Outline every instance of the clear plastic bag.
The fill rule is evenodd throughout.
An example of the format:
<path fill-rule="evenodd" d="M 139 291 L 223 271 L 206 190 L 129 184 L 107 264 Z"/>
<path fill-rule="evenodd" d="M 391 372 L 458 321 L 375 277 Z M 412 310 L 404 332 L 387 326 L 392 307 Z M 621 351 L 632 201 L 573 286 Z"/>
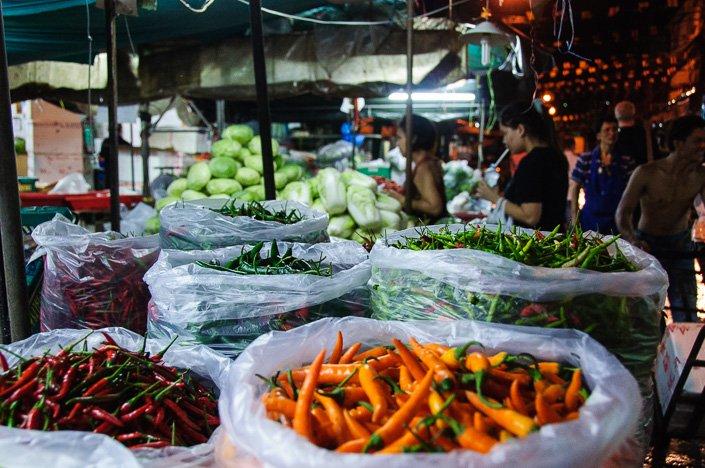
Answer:
<path fill-rule="evenodd" d="M 154 208 L 142 202 L 140 202 L 136 207 L 129 211 L 125 209 L 121 216 L 120 230 L 123 235 L 130 236 L 136 236 L 143 235 L 145 231 L 146 222 L 151 218 L 155 216 L 157 212 Z"/>
<path fill-rule="evenodd" d="M 46 255 L 40 309 L 40 326 L 42 331 L 64 328 L 101 328 L 105 326 L 121 326 L 142 334 L 146 331 L 147 306 L 150 298 L 148 288 L 141 278 L 158 258 L 159 241 L 157 236 L 124 238 L 121 234 L 113 232 L 92 233 L 57 214 L 53 220 L 40 225 L 32 232 L 32 237 L 40 247 L 34 256 Z"/>
<path fill-rule="evenodd" d="M 215 431 L 207 443 L 189 447 L 169 447 L 162 449 L 141 449 L 132 451 L 107 435 L 76 431 L 39 431 L 18 429 L 0 426 L 0 449 L 3 467 L 28 467 L 59 466 L 63 468 L 77 467 L 133 467 L 146 466 L 151 468 L 181 466 L 211 466 L 214 462 L 214 444 L 222 430 Z M 186 346 L 181 344 L 168 350 L 163 359 L 169 365 L 190 370 L 202 377 L 210 379 L 218 389 L 223 390 L 232 361 L 204 346 Z M 38 356 L 49 350 L 53 353 L 59 352 L 60 347 L 83 339 L 88 333 L 84 330 L 61 329 L 35 335 L 25 340 L 8 345 L 9 350 L 24 357 Z M 133 350 L 141 349 L 144 338 L 125 329 L 112 327 L 103 329 L 121 346 Z M 165 348 L 169 342 L 162 340 L 147 340 L 146 350 L 154 354 Z M 92 333 L 87 339 L 89 347 L 98 346 L 103 340 L 101 333 Z M 17 358 L 9 353 L 5 353 L 11 367 L 17 362 Z"/>
<path fill-rule="evenodd" d="M 535 329 L 469 321 L 447 321 L 385 322 L 351 317 L 340 319 L 325 319 L 284 333 L 273 332 L 259 338 L 244 351 L 235 363 L 219 402 L 221 418 L 229 437 L 236 446 L 256 455 L 265 465 L 281 467 L 421 467 L 477 467 L 484 466 L 561 467 L 604 466 L 610 458 L 621 463 L 642 464 L 629 441 L 636 425 L 641 401 L 636 382 L 617 360 L 600 345 L 585 334 L 574 330 L 557 330 Z M 454 346 L 473 340 L 481 341 L 488 351 L 528 352 L 542 359 L 566 362 L 582 368 L 591 396 L 580 410 L 580 419 L 570 422 L 544 426 L 541 430 L 522 439 L 498 445 L 487 455 L 469 451 L 457 451 L 445 454 L 404 454 L 387 456 L 337 453 L 313 445 L 290 429 L 267 418 L 260 397 L 267 390 L 266 386 L 255 374 L 270 376 L 277 371 L 310 363 L 322 348 L 332 349 L 338 330 L 342 331 L 347 344 L 360 341 L 367 346 L 389 344 L 392 337 L 407 341 L 411 336 L 421 342 L 437 342 Z"/>
<path fill-rule="evenodd" d="M 272 275 L 239 275 L 201 267 L 194 262 L 217 260 L 223 262 L 236 257 L 252 246 L 237 246 L 210 251 L 183 251 L 163 250 L 158 261 L 145 277 L 152 294 L 148 325 L 149 336 L 179 336 L 181 340 L 206 344 L 228 355 L 238 354 L 255 338 L 272 330 L 286 330 L 326 316 L 366 315 L 369 307 L 369 292 L 366 286 L 370 276 L 370 267 L 366 252 L 358 243 L 346 241 L 311 245 L 277 242 L 280 253 L 292 246 L 294 256 L 310 260 L 323 260 L 333 265 L 333 276 L 326 277 L 304 274 Z M 262 257 L 269 255 L 271 243 L 266 243 L 262 250 Z"/>
<path fill-rule="evenodd" d="M 160 231 L 161 247 L 167 249 L 192 250 L 208 250 L 263 241 L 278 240 L 307 243 L 328 242 L 328 236 L 326 231 L 328 223 L 328 215 L 293 201 L 266 201 L 262 203 L 265 208 L 298 210 L 304 219 L 299 222 L 287 225 L 276 222 L 255 220 L 249 217 L 231 217 L 220 214 L 212 210 L 223 206 L 228 200 L 208 200 L 195 203 L 177 203 L 164 208 L 160 213 L 161 226 Z M 245 203 L 236 201 L 236 206 Z"/>

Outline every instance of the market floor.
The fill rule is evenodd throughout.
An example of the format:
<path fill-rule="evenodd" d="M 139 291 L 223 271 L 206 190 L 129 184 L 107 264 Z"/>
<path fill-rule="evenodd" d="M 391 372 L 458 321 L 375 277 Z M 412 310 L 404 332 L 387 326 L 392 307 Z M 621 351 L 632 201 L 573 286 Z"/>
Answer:
<path fill-rule="evenodd" d="M 683 440 L 675 439 L 671 441 L 666 459 L 665 467 L 700 467 L 705 466 L 705 439 Z M 644 461 L 643 468 L 650 468 L 652 465 L 651 453 L 648 453 Z"/>

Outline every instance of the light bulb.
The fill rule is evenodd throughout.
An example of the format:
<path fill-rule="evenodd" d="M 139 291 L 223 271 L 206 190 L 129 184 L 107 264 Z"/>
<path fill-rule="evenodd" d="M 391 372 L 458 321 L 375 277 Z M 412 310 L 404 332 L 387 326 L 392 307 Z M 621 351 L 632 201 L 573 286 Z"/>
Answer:
<path fill-rule="evenodd" d="M 490 51 L 491 51 L 489 42 L 487 38 L 483 37 L 481 40 L 481 66 L 485 66 L 489 65 L 490 61 Z"/>

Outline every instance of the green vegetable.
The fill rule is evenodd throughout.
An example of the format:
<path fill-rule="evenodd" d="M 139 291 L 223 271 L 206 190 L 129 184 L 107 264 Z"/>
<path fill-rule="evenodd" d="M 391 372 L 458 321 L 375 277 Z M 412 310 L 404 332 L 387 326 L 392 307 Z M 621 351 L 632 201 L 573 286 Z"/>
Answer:
<path fill-rule="evenodd" d="M 321 201 L 325 208 L 325 211 L 332 215 L 344 213 L 347 208 L 346 193 L 346 189 L 341 179 L 339 172 L 332 168 L 329 168 L 320 170 L 318 176 L 320 197 Z"/>
<path fill-rule="evenodd" d="M 397 213 L 401 212 L 402 207 L 400 202 L 388 195 L 383 193 L 379 193 L 377 197 L 376 205 L 378 209 Z"/>
<path fill-rule="evenodd" d="M 218 210 L 212 210 L 221 214 L 232 217 L 244 216 L 263 221 L 272 221 L 284 224 L 293 224 L 302 221 L 303 217 L 297 209 L 279 209 L 269 208 L 256 201 L 237 205 L 233 202 L 227 203 Z"/>
<path fill-rule="evenodd" d="M 243 191 L 235 193 L 236 194 L 232 195 L 231 200 L 236 201 L 248 202 L 253 201 L 260 201 L 255 193 L 249 192 L 247 192 L 243 190 Z"/>
<path fill-rule="evenodd" d="M 288 178 L 286 174 L 280 171 L 276 171 L 274 175 L 276 189 L 279 190 L 285 187 L 286 186 L 288 182 Z"/>
<path fill-rule="evenodd" d="M 222 139 L 213 143 L 211 147 L 211 153 L 213 157 L 222 157 L 237 158 L 239 154 L 242 147 L 240 143 L 234 140 L 228 139 Z"/>
<path fill-rule="evenodd" d="M 230 199 L 230 195 L 219 193 L 221 194 L 217 194 L 211 195 L 207 198 L 212 199 Z"/>
<path fill-rule="evenodd" d="M 262 155 L 261 143 L 261 139 L 259 135 L 252 137 L 252 140 L 248 143 L 248 148 L 252 154 Z M 272 139 L 272 154 L 274 155 L 278 154 L 279 150 L 279 146 L 278 142 L 274 139 Z"/>
<path fill-rule="evenodd" d="M 185 201 L 191 201 L 206 198 L 208 197 L 203 193 L 193 190 L 188 190 L 184 191 L 182 195 L 182 199 Z"/>
<path fill-rule="evenodd" d="M 313 199 L 314 198 L 320 198 L 319 181 L 318 177 L 315 177 L 308 180 L 308 184 L 309 184 Z"/>
<path fill-rule="evenodd" d="M 349 169 L 344 171 L 341 175 L 343 181 L 348 187 L 352 186 L 356 186 L 366 188 L 370 190 L 376 190 L 377 186 L 376 182 L 373 178 L 354 170 Z"/>
<path fill-rule="evenodd" d="M 211 178 L 211 173 L 207 162 L 198 162 L 189 169 L 187 177 L 187 187 L 188 189 L 197 191 L 203 189 Z"/>
<path fill-rule="evenodd" d="M 375 205 L 376 201 L 375 194 L 369 189 L 354 185 L 350 185 L 347 190 L 347 205 L 348 211 L 355 221 L 356 224 L 362 228 L 369 230 L 374 230 L 380 228 L 382 221 L 378 210 Z"/>
<path fill-rule="evenodd" d="M 248 192 L 253 194 L 254 196 L 254 200 L 259 201 L 264 201 L 266 198 L 265 193 L 265 189 L 263 185 L 256 185 L 245 188 L 245 192 Z"/>
<path fill-rule="evenodd" d="M 239 151 L 239 159 L 243 161 L 245 157 L 252 155 L 248 148 L 244 147 Z"/>
<path fill-rule="evenodd" d="M 259 184 L 260 178 L 260 174 L 256 171 L 252 169 L 247 167 L 243 167 L 237 171 L 235 178 L 241 185 L 245 187 Z"/>
<path fill-rule="evenodd" d="M 181 195 L 188 187 L 187 185 L 188 183 L 186 178 L 179 178 L 171 182 L 167 189 L 167 195 L 174 197 L 180 197 Z"/>
<path fill-rule="evenodd" d="M 286 163 L 280 168 L 280 172 L 284 173 L 287 178 L 287 182 L 291 182 L 300 180 L 303 176 L 303 168 L 297 164 L 291 163 Z"/>
<path fill-rule="evenodd" d="M 355 223 L 353 219 L 350 215 L 343 215 L 331 217 L 329 223 L 327 231 L 330 236 L 348 239 L 353 235 L 355 228 Z"/>
<path fill-rule="evenodd" d="M 246 156 L 245 155 L 244 162 L 245 167 L 252 169 L 258 172 L 260 175 L 263 174 L 263 165 L 262 156 L 253 154 L 254 155 Z M 274 170 L 278 169 L 276 163 L 274 163 Z"/>
<path fill-rule="evenodd" d="M 220 195 L 225 194 L 227 198 L 234 193 L 241 191 L 243 188 L 240 183 L 232 179 L 217 178 L 209 181 L 206 187 L 207 192 L 212 195 Z"/>
<path fill-rule="evenodd" d="M 254 134 L 253 129 L 247 125 L 241 124 L 237 124 L 235 125 L 231 125 L 225 128 L 222 135 L 223 138 L 226 139 L 234 140 L 243 145 L 247 144 L 253 138 Z"/>
<path fill-rule="evenodd" d="M 309 184 L 305 182 L 297 181 L 288 184 L 281 193 L 281 199 L 287 200 L 296 201 L 306 205 L 311 206 L 313 202 Z"/>
<path fill-rule="evenodd" d="M 401 222 L 401 218 L 398 213 L 390 211 L 384 210 L 379 210 L 380 217 L 381 219 L 382 227 L 397 230 L 395 229 L 399 229 Z"/>
<path fill-rule="evenodd" d="M 311 208 L 322 213 L 326 213 L 326 210 L 320 198 L 318 198 L 313 201 Z"/>
<path fill-rule="evenodd" d="M 148 219 L 145 224 L 145 234 L 156 234 L 159 232 L 160 226 L 160 219 L 158 215 L 157 215 Z"/>
<path fill-rule="evenodd" d="M 238 170 L 237 163 L 234 159 L 226 157 L 217 157 L 210 160 L 209 164 L 209 168 L 211 173 L 213 177 L 220 178 L 233 178 Z"/>
<path fill-rule="evenodd" d="M 174 196 L 167 196 L 156 201 L 155 204 L 155 208 L 157 212 L 161 211 L 166 206 L 179 201 L 179 198 L 178 198 Z"/>

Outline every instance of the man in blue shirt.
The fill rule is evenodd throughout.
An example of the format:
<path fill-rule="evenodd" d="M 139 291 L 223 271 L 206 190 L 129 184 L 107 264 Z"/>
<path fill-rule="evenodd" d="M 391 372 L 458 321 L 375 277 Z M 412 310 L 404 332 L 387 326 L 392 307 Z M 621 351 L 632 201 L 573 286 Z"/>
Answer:
<path fill-rule="evenodd" d="M 610 117 L 605 117 L 599 121 L 595 129 L 597 135 L 598 145 L 591 151 L 580 156 L 570 177 L 575 183 L 571 188 L 571 209 L 572 219 L 578 219 L 578 201 L 580 189 L 584 190 L 585 196 L 585 205 L 579 215 L 579 220 L 583 229 L 595 231 L 604 234 L 617 234 L 618 230 L 615 221 L 615 213 L 634 166 L 633 158 L 615 152 L 615 144 L 617 139 L 618 127 L 617 121 Z"/>

